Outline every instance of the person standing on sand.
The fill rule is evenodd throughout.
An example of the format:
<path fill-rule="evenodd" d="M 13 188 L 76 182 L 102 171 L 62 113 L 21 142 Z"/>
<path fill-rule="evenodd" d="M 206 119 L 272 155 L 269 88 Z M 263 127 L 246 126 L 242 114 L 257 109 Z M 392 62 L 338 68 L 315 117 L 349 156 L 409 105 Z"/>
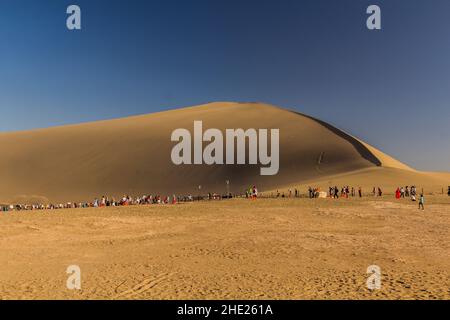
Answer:
<path fill-rule="evenodd" d="M 362 189 L 360 186 L 358 189 L 358 193 L 360 198 L 362 197 Z"/>
<path fill-rule="evenodd" d="M 411 186 L 410 194 L 412 201 L 416 201 L 416 188 L 415 186 Z"/>
<path fill-rule="evenodd" d="M 396 193 L 395 191 L 395 195 L 396 199 L 400 199 L 401 195 L 400 188 L 397 188 Z"/>
<path fill-rule="evenodd" d="M 255 200 L 257 199 L 258 192 L 256 186 L 253 186 L 252 191 L 252 199 Z"/>
<path fill-rule="evenodd" d="M 334 193 L 333 198 L 335 199 L 339 198 L 339 191 L 337 186 L 335 186 L 334 189 Z"/>
<path fill-rule="evenodd" d="M 424 209 L 424 196 L 425 195 L 421 194 L 419 200 L 419 209 L 425 210 Z"/>
<path fill-rule="evenodd" d="M 100 207 L 105 207 L 106 205 L 106 197 L 104 196 L 102 196 L 101 203 L 100 202 Z"/>

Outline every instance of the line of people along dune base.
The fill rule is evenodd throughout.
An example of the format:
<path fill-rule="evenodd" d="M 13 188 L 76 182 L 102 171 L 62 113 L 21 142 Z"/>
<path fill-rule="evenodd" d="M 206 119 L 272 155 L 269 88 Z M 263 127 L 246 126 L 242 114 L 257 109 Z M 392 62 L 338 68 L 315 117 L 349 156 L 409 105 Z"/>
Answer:
<path fill-rule="evenodd" d="M 303 198 L 307 197 L 311 199 L 318 198 L 326 198 L 337 199 L 342 198 L 346 199 L 350 198 L 377 197 L 383 197 L 383 190 L 379 187 L 373 187 L 372 192 L 368 194 L 364 194 L 362 188 L 355 189 L 354 187 L 345 186 L 338 188 L 337 186 L 329 187 L 327 192 L 315 187 L 308 187 L 308 194 L 301 194 L 298 188 L 288 189 L 287 192 L 277 190 L 276 192 L 262 193 L 258 194 L 258 190 L 255 186 L 251 186 L 242 194 L 234 194 L 230 193 L 223 195 L 216 193 L 209 193 L 205 196 L 200 195 L 196 196 L 190 194 L 186 196 L 175 196 L 145 195 L 136 197 L 132 197 L 128 195 L 124 195 L 121 199 L 117 200 L 113 197 L 104 196 L 95 199 L 91 202 L 71 202 L 56 204 L 18 204 L 0 205 L 0 211 L 45 210 L 84 208 L 95 208 L 140 205 L 150 205 L 173 204 L 206 200 L 217 200 L 235 198 L 245 198 L 253 200 L 260 198 Z M 420 209 L 424 210 L 425 199 L 423 189 L 419 195 L 416 186 L 397 187 L 394 194 L 396 199 L 408 198 L 414 202 L 418 201 Z M 447 193 L 450 197 L 450 185 Z"/>

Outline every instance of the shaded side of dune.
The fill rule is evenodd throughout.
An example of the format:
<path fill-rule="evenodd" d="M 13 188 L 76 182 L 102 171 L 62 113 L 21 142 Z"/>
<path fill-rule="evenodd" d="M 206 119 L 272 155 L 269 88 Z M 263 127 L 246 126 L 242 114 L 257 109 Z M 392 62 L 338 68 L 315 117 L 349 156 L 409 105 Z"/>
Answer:
<path fill-rule="evenodd" d="M 363 144 L 361 142 L 350 135 L 339 129 L 323 121 L 308 115 L 296 111 L 288 110 L 293 113 L 310 119 L 318 123 L 334 133 L 335 134 L 350 143 L 359 153 L 362 157 L 372 163 L 376 166 L 382 166 L 382 162 Z"/>

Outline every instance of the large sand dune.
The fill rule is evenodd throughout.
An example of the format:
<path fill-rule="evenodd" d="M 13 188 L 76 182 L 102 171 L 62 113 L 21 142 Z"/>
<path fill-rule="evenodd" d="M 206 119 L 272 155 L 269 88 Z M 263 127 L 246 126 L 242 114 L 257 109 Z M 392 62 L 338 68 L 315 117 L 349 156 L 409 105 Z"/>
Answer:
<path fill-rule="evenodd" d="M 0 162 L 0 202 L 48 202 L 85 201 L 103 195 L 119 197 L 125 194 L 196 194 L 200 184 L 202 193 L 213 192 L 226 192 L 226 179 L 231 181 L 231 192 L 240 192 L 252 184 L 257 184 L 261 190 L 269 190 L 312 181 L 326 181 L 330 177 L 346 175 L 346 184 L 367 182 L 369 186 L 377 183 L 378 172 L 394 180 L 396 176 L 402 177 L 406 175 L 411 183 L 427 185 L 440 188 L 446 185 L 445 174 L 419 173 L 360 140 L 324 122 L 304 115 L 265 104 L 247 103 L 213 103 L 199 106 L 121 119 L 27 131 L 0 134 L 0 144 L 2 151 Z M 224 130 L 228 128 L 280 128 L 280 170 L 277 176 L 263 176 L 259 174 L 260 165 L 187 165 L 177 166 L 172 163 L 170 155 L 174 143 L 169 139 L 174 128 L 186 128 L 192 132 L 194 120 L 202 120 L 204 129 L 213 128 Z"/>

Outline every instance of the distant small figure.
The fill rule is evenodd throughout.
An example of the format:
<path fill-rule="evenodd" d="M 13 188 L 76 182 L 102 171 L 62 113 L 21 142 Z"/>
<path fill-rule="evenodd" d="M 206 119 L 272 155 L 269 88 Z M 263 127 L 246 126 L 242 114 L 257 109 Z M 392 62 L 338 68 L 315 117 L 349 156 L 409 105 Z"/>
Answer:
<path fill-rule="evenodd" d="M 410 195 L 409 186 L 406 186 L 405 191 L 405 197 L 410 197 Z"/>
<path fill-rule="evenodd" d="M 422 194 L 420 194 L 419 203 L 419 209 L 425 210 L 424 209 L 424 195 Z"/>
<path fill-rule="evenodd" d="M 361 199 L 362 196 L 362 189 L 360 186 L 358 189 L 358 194 Z"/>
<path fill-rule="evenodd" d="M 333 198 L 335 199 L 339 198 L 339 190 L 337 186 L 335 186 L 334 189 Z"/>
<path fill-rule="evenodd" d="M 400 199 L 401 197 L 401 193 L 400 188 L 397 188 L 396 193 L 395 191 L 395 195 L 396 199 Z"/>
<path fill-rule="evenodd" d="M 416 188 L 415 186 L 411 186 L 410 195 L 412 201 L 416 201 L 416 192 L 417 194 Z"/>
<path fill-rule="evenodd" d="M 252 191 L 252 199 L 255 200 L 257 199 L 258 193 L 256 186 L 253 186 Z"/>

